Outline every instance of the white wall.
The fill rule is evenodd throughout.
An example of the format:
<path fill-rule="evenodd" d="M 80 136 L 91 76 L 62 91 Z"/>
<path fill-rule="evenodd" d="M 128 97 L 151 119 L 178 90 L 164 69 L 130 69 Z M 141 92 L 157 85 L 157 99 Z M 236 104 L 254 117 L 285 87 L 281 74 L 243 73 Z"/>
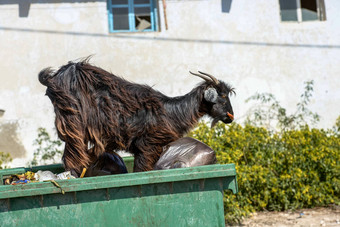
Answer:
<path fill-rule="evenodd" d="M 49 99 L 44 95 L 45 89 L 37 80 L 37 74 L 41 69 L 49 66 L 58 67 L 68 61 L 95 54 L 91 61 L 96 65 L 132 81 L 151 85 L 170 96 L 182 95 L 191 90 L 201 79 L 189 75 L 188 70 L 199 70 L 210 73 L 236 87 L 237 96 L 231 98 L 237 121 L 241 122 L 250 106 L 243 101 L 256 92 L 269 92 L 274 94 L 284 107 L 293 111 L 304 86 L 302 82 L 314 79 L 314 96 L 310 107 L 322 116 L 319 127 L 331 127 L 340 113 L 340 18 L 337 14 L 340 10 L 340 0 L 326 0 L 327 22 L 281 23 L 278 0 L 233 0 L 229 14 L 222 12 L 221 0 L 207 0 L 185 1 L 167 0 L 168 30 L 164 29 L 162 1 L 159 2 L 161 25 L 161 32 L 108 34 L 106 1 L 90 1 L 80 0 L 74 4 L 67 0 L 53 1 L 65 3 L 43 3 L 49 1 L 39 0 L 29 6 L 28 17 L 19 17 L 18 4 L 0 3 L 0 109 L 6 109 L 4 116 L 0 118 L 0 150 L 13 153 L 14 160 L 11 166 L 22 166 L 33 157 L 33 140 L 37 137 L 37 127 L 44 127 L 54 133 L 54 113 Z"/>

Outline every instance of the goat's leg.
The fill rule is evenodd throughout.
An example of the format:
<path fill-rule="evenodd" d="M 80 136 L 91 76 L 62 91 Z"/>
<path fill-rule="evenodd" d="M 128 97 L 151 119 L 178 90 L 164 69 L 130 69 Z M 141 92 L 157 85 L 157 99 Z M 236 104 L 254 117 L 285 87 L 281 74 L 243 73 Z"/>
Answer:
<path fill-rule="evenodd" d="M 134 156 L 134 163 L 133 172 L 142 172 L 143 170 L 143 158 L 140 156 L 142 155 L 136 154 Z"/>
<path fill-rule="evenodd" d="M 134 156 L 134 165 L 133 172 L 138 172 L 149 171 L 153 169 L 150 164 L 147 164 L 151 162 L 147 160 L 144 156 L 145 155 L 139 154 L 138 154 Z"/>
<path fill-rule="evenodd" d="M 89 166 L 91 158 L 87 151 L 86 147 L 85 146 L 81 146 L 83 143 L 78 144 L 74 143 L 70 143 L 66 142 L 65 145 L 64 153 L 62 158 L 64 165 L 66 171 L 70 171 L 73 176 L 78 177 L 81 175 L 83 168 L 87 168 Z"/>
<path fill-rule="evenodd" d="M 160 146 L 156 146 L 151 149 L 150 148 L 146 151 L 141 151 L 134 155 L 134 167 L 133 171 L 136 172 L 140 172 L 153 170 L 154 166 L 159 159 L 160 155 L 162 152 L 162 147 Z"/>

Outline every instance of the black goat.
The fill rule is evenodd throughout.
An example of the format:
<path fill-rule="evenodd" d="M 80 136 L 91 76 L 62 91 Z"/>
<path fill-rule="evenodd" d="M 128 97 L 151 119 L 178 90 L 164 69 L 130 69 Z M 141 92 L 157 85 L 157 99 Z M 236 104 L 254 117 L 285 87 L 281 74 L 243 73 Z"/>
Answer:
<path fill-rule="evenodd" d="M 70 62 L 54 72 L 49 68 L 42 70 L 39 74 L 39 81 L 47 87 L 46 94 L 53 104 L 56 116 L 55 123 L 58 135 L 65 143 L 65 148 L 63 156 L 63 160 L 66 170 L 71 170 L 74 175 L 79 175 L 83 169 L 94 163 L 105 152 L 109 153 L 119 150 L 125 150 L 134 154 L 134 171 L 143 171 L 152 170 L 162 151 L 163 146 L 180 138 L 196 125 L 199 119 L 206 114 L 213 118 L 212 127 L 220 120 L 225 123 L 231 123 L 233 119 L 233 112 L 229 97 L 233 90 L 229 85 L 206 73 L 192 74 L 205 80 L 185 96 L 169 97 L 155 90 L 149 86 L 129 82 L 102 69 L 89 64 L 87 60 L 79 62 Z"/>

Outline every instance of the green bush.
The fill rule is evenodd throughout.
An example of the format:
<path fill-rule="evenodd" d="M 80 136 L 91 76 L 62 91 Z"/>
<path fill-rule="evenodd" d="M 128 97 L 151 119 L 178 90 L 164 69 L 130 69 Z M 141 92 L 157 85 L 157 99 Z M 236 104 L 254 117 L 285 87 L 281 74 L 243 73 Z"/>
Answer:
<path fill-rule="evenodd" d="M 56 163 L 60 163 L 61 161 L 61 157 L 63 153 L 62 148 L 61 150 L 62 141 L 58 139 L 54 140 L 50 137 L 49 133 L 47 132 L 45 128 L 38 128 L 38 135 L 37 139 L 34 140 L 33 144 L 36 148 L 33 155 L 33 159 L 27 164 L 30 166 L 42 165 Z"/>
<path fill-rule="evenodd" d="M 254 101 L 261 103 L 256 103 L 253 108 L 248 111 L 250 113 L 247 118 L 246 122 L 249 124 L 261 127 L 266 127 L 267 129 L 280 130 L 288 130 L 297 129 L 306 125 L 310 125 L 314 126 L 320 121 L 320 116 L 308 109 L 308 104 L 310 103 L 312 95 L 314 82 L 312 81 L 307 81 L 303 83 L 305 84 L 304 91 L 300 96 L 300 100 L 296 106 L 296 110 L 289 114 L 285 108 L 281 106 L 280 102 L 276 99 L 274 95 L 269 93 L 257 93 L 246 100 L 246 102 Z"/>
<path fill-rule="evenodd" d="M 2 152 L 0 152 L 0 169 L 8 168 L 9 167 L 5 165 L 3 165 L 12 161 L 12 159 L 10 155 L 10 154 Z"/>
<path fill-rule="evenodd" d="M 234 123 L 229 126 L 220 124 L 211 130 L 206 123 L 201 123 L 197 129 L 191 132 L 191 136 L 205 143 L 214 149 L 219 163 L 236 163 L 239 192 L 236 196 L 226 192 L 224 199 L 226 221 L 231 222 L 239 222 L 245 216 L 255 211 L 266 210 L 283 210 L 319 206 L 323 206 L 334 203 L 339 204 L 340 184 L 340 168 L 339 164 L 340 156 L 340 142 L 339 135 L 333 130 L 311 129 L 306 125 L 299 129 L 274 132 L 262 127 L 258 127 L 247 124 L 243 126 Z"/>

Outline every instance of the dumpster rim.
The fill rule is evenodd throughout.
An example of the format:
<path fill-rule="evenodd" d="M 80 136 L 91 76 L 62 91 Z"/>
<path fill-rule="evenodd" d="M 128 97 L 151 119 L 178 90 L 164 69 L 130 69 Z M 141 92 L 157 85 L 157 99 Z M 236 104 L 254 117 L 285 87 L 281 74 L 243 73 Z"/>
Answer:
<path fill-rule="evenodd" d="M 165 170 L 158 170 L 146 172 L 133 173 L 114 175 L 83 178 L 64 180 L 58 180 L 56 181 L 60 186 L 64 192 L 74 192 L 88 190 L 123 187 L 171 182 L 185 181 L 192 180 L 214 178 L 232 178 L 231 181 L 236 183 L 235 190 L 231 189 L 235 193 L 237 192 L 236 173 L 235 164 L 217 164 L 211 165 Z M 35 183 L 31 183 L 20 185 L 6 185 L 0 186 L 0 199 L 50 194 L 61 193 L 61 189 L 56 187 L 52 182 L 37 182 Z"/>

